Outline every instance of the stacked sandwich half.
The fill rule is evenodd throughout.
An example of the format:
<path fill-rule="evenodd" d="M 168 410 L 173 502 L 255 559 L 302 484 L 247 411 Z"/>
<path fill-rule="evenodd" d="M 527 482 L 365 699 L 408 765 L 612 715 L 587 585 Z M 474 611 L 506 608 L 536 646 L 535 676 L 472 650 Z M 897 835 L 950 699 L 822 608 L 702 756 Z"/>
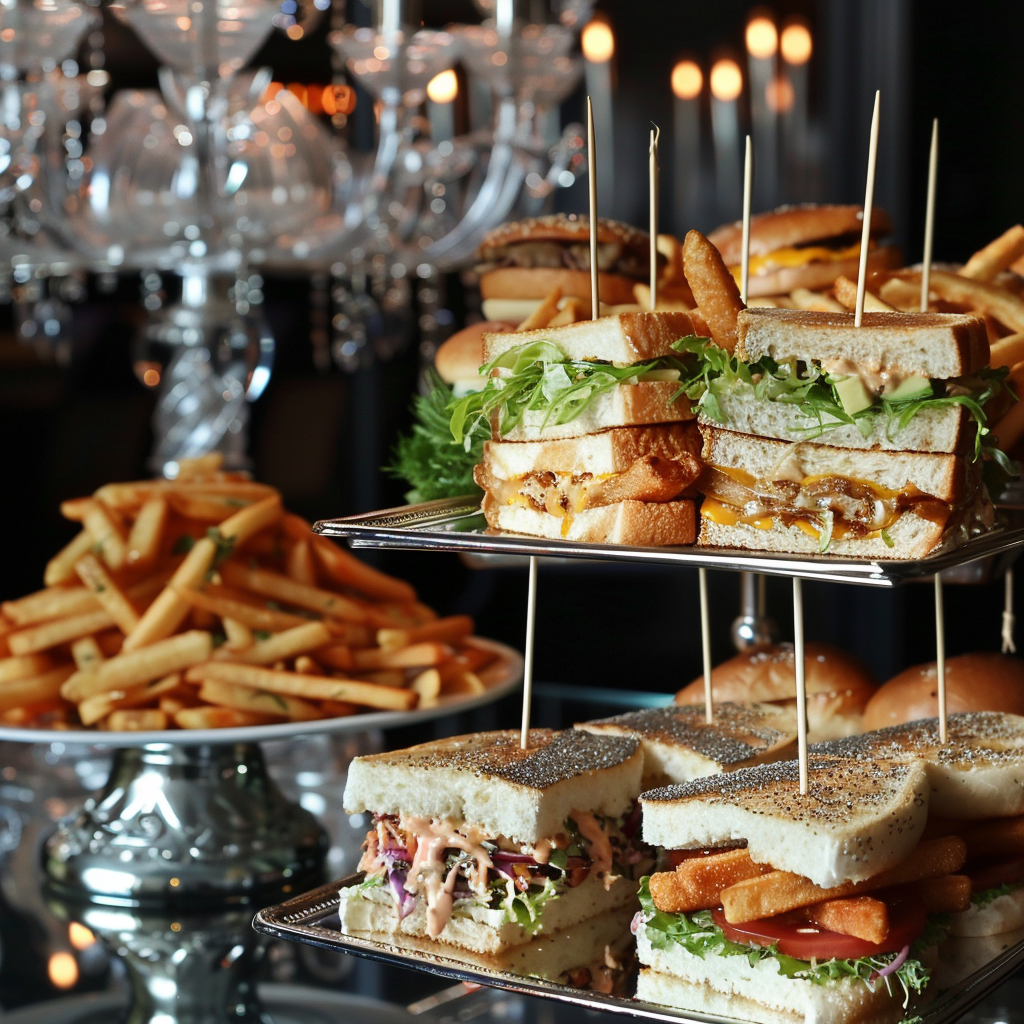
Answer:
<path fill-rule="evenodd" d="M 984 404 L 1001 385 L 999 377 L 986 370 L 990 356 L 984 322 L 963 314 L 866 313 L 859 328 L 850 314 L 755 308 L 738 312 L 736 356 L 712 382 L 701 406 L 704 463 L 701 544 L 795 553 L 823 551 L 860 557 L 915 559 L 962 541 L 990 525 L 992 511 L 980 475 L 986 440 Z"/>
<path fill-rule="evenodd" d="M 485 491 L 483 508 L 491 528 L 544 537 L 641 545 L 692 544 L 696 534 L 695 507 L 685 496 L 699 474 L 700 439 L 689 400 L 680 395 L 679 377 L 688 364 L 672 346 L 680 339 L 702 333 L 688 313 L 625 313 L 557 328 L 513 334 L 488 334 L 483 341 L 487 387 L 456 404 L 451 429 L 457 440 L 469 435 L 475 422 L 488 418 L 493 440 L 487 442 L 474 478 Z"/>

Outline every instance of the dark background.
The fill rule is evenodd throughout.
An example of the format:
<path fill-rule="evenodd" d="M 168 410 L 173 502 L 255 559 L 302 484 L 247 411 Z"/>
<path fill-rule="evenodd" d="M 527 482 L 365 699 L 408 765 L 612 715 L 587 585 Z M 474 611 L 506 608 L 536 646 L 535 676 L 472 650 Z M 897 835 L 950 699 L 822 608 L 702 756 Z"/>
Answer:
<path fill-rule="evenodd" d="M 877 201 L 890 208 L 909 261 L 920 258 L 928 140 L 934 115 L 942 120 L 935 259 L 961 260 L 1021 218 L 1019 195 L 1024 139 L 1020 101 L 1020 39 L 1024 37 L 1024 6 L 992 2 L 954 5 L 894 0 L 809 0 L 774 5 L 777 16 L 800 13 L 810 19 L 818 48 L 812 61 L 813 109 L 825 127 L 827 158 L 820 199 L 861 201 L 871 100 L 875 87 L 883 87 L 883 123 Z M 0 309 L 0 533 L 3 539 L 0 599 L 38 589 L 45 561 L 75 532 L 58 514 L 60 500 L 92 491 L 104 481 L 144 477 L 153 400 L 131 373 L 130 345 L 143 319 L 136 278 L 124 278 L 113 296 L 96 295 L 75 309 L 72 365 L 60 369 L 14 341 L 9 310 Z M 278 341 L 278 362 L 264 397 L 252 407 L 251 451 L 255 476 L 280 488 L 289 507 L 313 520 L 402 503 L 402 483 L 372 470 L 384 462 L 397 431 L 404 427 L 418 369 L 415 342 L 398 360 L 351 375 L 314 371 L 309 342 L 309 287 L 304 279 L 270 279 L 264 308 Z M 575 563 L 542 565 L 538 601 L 538 678 L 579 685 L 671 691 L 701 671 L 696 573 L 690 571 Z M 612 21 L 618 38 L 615 148 L 620 187 L 612 215 L 641 222 L 646 218 L 646 138 L 650 120 L 671 124 L 669 72 L 683 51 L 709 57 L 725 47 L 740 51 L 749 4 L 725 0 L 702 4 L 669 0 L 603 0 L 598 6 Z M 909 664 L 935 656 L 931 587 L 914 585 L 897 592 L 810 583 L 805 588 L 808 638 L 837 642 L 861 655 L 882 678 Z M 478 617 L 480 633 L 522 645 L 526 575 L 521 569 L 469 571 L 452 555 L 381 553 L 369 557 L 413 581 L 439 611 L 469 610 Z M 947 587 L 948 653 L 998 648 L 1002 583 L 979 587 Z M 328 82 L 331 73 L 325 26 L 298 44 L 275 35 L 256 61 L 273 65 L 277 79 Z M 107 65 L 116 87 L 155 86 L 155 64 L 130 32 L 108 21 Z M 711 575 L 715 659 L 729 655 L 728 625 L 738 611 L 739 577 Z M 477 19 L 470 1 L 424 0 L 430 24 Z M 790 583 L 777 579 L 769 583 L 769 605 L 785 636 L 792 637 Z M 582 90 L 566 104 L 567 117 L 579 117 Z"/>

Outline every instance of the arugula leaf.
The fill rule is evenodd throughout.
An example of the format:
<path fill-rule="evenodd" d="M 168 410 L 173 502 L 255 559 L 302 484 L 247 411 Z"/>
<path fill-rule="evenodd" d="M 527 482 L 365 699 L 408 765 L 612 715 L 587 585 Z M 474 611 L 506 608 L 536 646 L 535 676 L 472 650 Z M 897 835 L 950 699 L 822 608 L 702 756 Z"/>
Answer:
<path fill-rule="evenodd" d="M 972 895 L 971 900 L 972 904 L 979 909 L 987 907 L 993 902 L 1001 896 L 1008 895 L 1021 888 L 1023 883 L 1004 883 L 1004 884 L 981 891 Z"/>
<path fill-rule="evenodd" d="M 482 425 L 490 422 L 491 415 L 497 413 L 503 435 L 520 424 L 528 412 L 543 413 L 542 426 L 567 423 L 577 418 L 593 400 L 621 384 L 637 384 L 649 374 L 655 379 L 682 379 L 692 372 L 692 359 L 667 356 L 625 366 L 602 362 L 570 360 L 555 346 L 543 340 L 511 348 L 483 367 L 481 373 L 488 378 L 485 388 L 456 401 L 450 407 L 450 431 L 454 442 L 468 446 Z M 490 376 L 495 369 L 508 371 L 503 375 Z"/>
<path fill-rule="evenodd" d="M 702 959 L 710 955 L 745 956 L 752 967 L 764 959 L 776 963 L 780 974 L 789 978 L 803 979 L 821 985 L 845 978 L 858 978 L 870 987 L 874 985 L 873 975 L 894 960 L 898 954 L 892 953 L 853 959 L 834 959 L 826 961 L 807 961 L 779 953 L 775 946 L 763 947 L 737 943 L 729 940 L 714 922 L 708 910 L 678 914 L 659 911 L 651 899 L 648 876 L 642 879 L 638 896 L 642 909 L 646 937 L 654 948 L 663 949 L 678 945 Z M 920 993 L 929 980 L 929 972 L 916 957 L 909 957 L 892 975 L 883 979 L 887 987 L 894 978 L 899 983 L 904 993 L 903 1006 L 908 1006 L 911 993 Z M 924 948 L 922 941 L 933 943 L 927 929 L 911 952 Z"/>
<path fill-rule="evenodd" d="M 475 424 L 468 445 L 453 440 L 450 424 L 452 396 L 451 388 L 432 370 L 431 389 L 426 395 L 415 396 L 412 405 L 414 422 L 409 433 L 398 438 L 393 450 L 391 464 L 384 467 L 385 472 L 408 482 L 412 488 L 406 495 L 408 501 L 417 502 L 481 493 L 473 479 L 473 468 L 482 458 L 483 442 L 490 437 L 489 423 L 485 419 Z"/>
<path fill-rule="evenodd" d="M 551 900 L 559 898 L 565 888 L 564 884 L 548 877 L 539 891 L 528 890 L 524 892 L 516 891 L 510 880 L 506 884 L 507 892 L 499 905 L 507 914 L 510 920 L 514 920 L 530 934 L 535 934 L 541 926 L 541 912 L 544 905 Z"/>

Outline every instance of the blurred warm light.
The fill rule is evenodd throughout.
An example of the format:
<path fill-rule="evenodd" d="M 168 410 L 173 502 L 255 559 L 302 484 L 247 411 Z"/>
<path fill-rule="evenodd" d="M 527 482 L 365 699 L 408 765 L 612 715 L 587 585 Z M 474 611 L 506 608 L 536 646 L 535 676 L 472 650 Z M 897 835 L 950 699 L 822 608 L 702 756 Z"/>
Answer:
<path fill-rule="evenodd" d="M 305 31 L 301 25 L 297 24 L 292 24 L 286 30 L 286 34 L 290 40 L 296 41 L 304 37 Z"/>
<path fill-rule="evenodd" d="M 94 944 L 96 940 L 94 935 L 89 928 L 77 922 L 71 922 L 69 925 L 69 940 L 73 948 L 80 951 L 85 949 Z"/>
<path fill-rule="evenodd" d="M 699 66 L 693 60 L 681 60 L 674 66 L 671 76 L 671 87 L 674 95 L 680 99 L 693 99 L 700 95 L 703 85 L 703 75 Z"/>
<path fill-rule="evenodd" d="M 610 26 L 602 20 L 594 19 L 587 24 L 581 33 L 581 46 L 585 59 L 592 63 L 604 63 L 610 60 L 615 52 L 615 44 L 614 35 Z"/>
<path fill-rule="evenodd" d="M 149 368 L 144 371 L 142 379 L 145 386 L 154 387 L 160 383 L 161 377 L 160 371 L 154 368 Z"/>
<path fill-rule="evenodd" d="M 387 46 L 379 45 L 374 48 L 373 53 L 374 57 L 378 60 L 383 61 L 388 59 L 391 54 Z"/>
<path fill-rule="evenodd" d="M 51 982 L 56 988 L 65 989 L 73 987 L 77 982 L 79 975 L 78 965 L 73 955 L 67 952 L 58 952 L 51 955 L 48 962 L 48 975 Z"/>
<path fill-rule="evenodd" d="M 710 73 L 709 80 L 711 91 L 715 99 L 728 102 L 736 100 L 742 92 L 743 84 L 742 73 L 738 65 L 733 59 L 724 58 L 717 61 L 713 66 Z"/>
<path fill-rule="evenodd" d="M 786 113 L 792 109 L 795 98 L 794 88 L 789 79 L 783 76 L 778 76 L 768 83 L 765 88 L 765 100 L 770 111 L 780 114 Z"/>
<path fill-rule="evenodd" d="M 191 19 L 186 16 L 181 16 L 176 19 L 176 25 L 179 30 L 183 31 L 188 31 L 191 27 Z"/>
<path fill-rule="evenodd" d="M 324 87 L 322 95 L 323 110 L 330 115 L 341 114 L 348 115 L 352 113 L 356 106 L 356 93 L 352 87 L 345 85 L 332 85 Z"/>
<path fill-rule="evenodd" d="M 778 47 L 778 35 L 776 27 L 772 20 L 766 16 L 759 15 L 752 18 L 748 23 L 746 29 L 746 44 L 749 55 L 757 59 L 767 59 L 774 56 Z"/>
<path fill-rule="evenodd" d="M 786 25 L 782 31 L 780 47 L 783 58 L 787 63 L 795 65 L 802 65 L 810 59 L 813 51 L 812 37 L 808 26 L 801 22 L 793 22 Z"/>
<path fill-rule="evenodd" d="M 458 94 L 458 80 L 454 70 L 445 70 L 434 76 L 427 85 L 426 89 L 429 99 L 435 103 L 444 104 L 452 102 Z"/>
<path fill-rule="evenodd" d="M 275 98 L 282 89 L 286 89 L 309 111 L 316 114 L 324 113 L 333 116 L 337 114 L 349 115 L 354 111 L 356 104 L 355 89 L 346 85 L 329 85 L 293 83 L 286 84 L 273 80 L 263 95 L 262 100 L 268 112 L 276 114 L 280 108 L 274 104 Z"/>

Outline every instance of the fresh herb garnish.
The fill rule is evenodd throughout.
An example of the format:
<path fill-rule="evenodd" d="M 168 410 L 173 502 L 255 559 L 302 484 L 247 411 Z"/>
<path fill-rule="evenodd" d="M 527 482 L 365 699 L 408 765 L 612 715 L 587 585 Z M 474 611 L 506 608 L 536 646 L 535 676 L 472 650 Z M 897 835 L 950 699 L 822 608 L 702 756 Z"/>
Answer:
<path fill-rule="evenodd" d="M 497 414 L 501 433 L 506 434 L 523 422 L 525 415 L 534 412 L 542 415 L 541 427 L 568 423 L 578 417 L 594 399 L 621 384 L 634 384 L 644 380 L 678 380 L 689 368 L 690 360 L 671 355 L 625 366 L 593 361 L 569 360 L 554 344 L 540 341 L 511 348 L 484 366 L 480 373 L 488 378 L 484 389 L 453 402 L 450 408 L 450 432 L 454 441 L 468 448 L 481 428 L 490 422 L 492 414 Z M 494 369 L 509 371 L 505 374 L 492 376 Z"/>
<path fill-rule="evenodd" d="M 195 543 L 195 538 L 188 534 L 184 534 L 177 539 L 174 544 L 172 550 L 172 554 L 177 555 L 181 555 L 186 554 L 191 551 Z"/>
<path fill-rule="evenodd" d="M 451 419 L 452 391 L 436 373 L 432 373 L 429 393 L 415 397 L 412 404 L 414 421 L 409 434 L 400 436 L 393 449 L 392 462 L 384 471 L 408 482 L 413 487 L 405 496 L 410 503 L 481 493 L 473 478 L 473 467 L 481 461 L 483 444 L 490 436 L 489 424 L 486 419 L 475 424 L 469 434 L 469 444 L 454 441 L 450 427 Z"/>
<path fill-rule="evenodd" d="M 260 689 L 254 691 L 254 695 L 262 698 L 266 698 L 271 700 L 279 706 L 283 711 L 287 712 L 288 708 L 287 702 L 279 695 L 271 691 Z"/>
<path fill-rule="evenodd" d="M 230 557 L 234 550 L 235 540 L 233 537 L 224 537 L 220 532 L 219 528 L 212 527 L 207 530 L 207 537 L 213 541 L 216 548 L 211 568 L 214 569 L 225 560 Z"/>
<path fill-rule="evenodd" d="M 656 909 L 650 894 L 648 877 L 643 877 L 638 896 L 642 908 L 646 937 L 655 949 L 666 949 L 675 944 L 704 959 L 707 955 L 744 956 L 752 967 L 764 959 L 775 962 L 781 975 L 822 985 L 845 978 L 858 978 L 871 988 L 874 984 L 872 976 L 893 961 L 898 954 L 890 953 L 853 959 L 833 959 L 826 961 L 807 961 L 779 953 L 775 946 L 763 947 L 737 943 L 728 940 L 707 910 L 688 913 L 666 913 Z M 917 958 L 909 957 L 895 972 L 883 979 L 891 993 L 890 983 L 894 978 L 904 991 L 903 1006 L 907 1007 L 912 992 L 919 995 L 929 980 L 929 972 Z M 925 948 L 931 938 L 927 930 L 915 944 L 912 952 Z"/>
<path fill-rule="evenodd" d="M 273 634 L 269 631 L 256 629 L 252 631 L 254 639 L 260 641 L 268 640 Z"/>
<path fill-rule="evenodd" d="M 1023 883 L 1004 883 L 1004 884 L 977 892 L 972 894 L 971 901 L 973 905 L 979 909 L 987 907 L 997 899 L 1003 896 L 1008 895 L 1021 888 Z"/>

